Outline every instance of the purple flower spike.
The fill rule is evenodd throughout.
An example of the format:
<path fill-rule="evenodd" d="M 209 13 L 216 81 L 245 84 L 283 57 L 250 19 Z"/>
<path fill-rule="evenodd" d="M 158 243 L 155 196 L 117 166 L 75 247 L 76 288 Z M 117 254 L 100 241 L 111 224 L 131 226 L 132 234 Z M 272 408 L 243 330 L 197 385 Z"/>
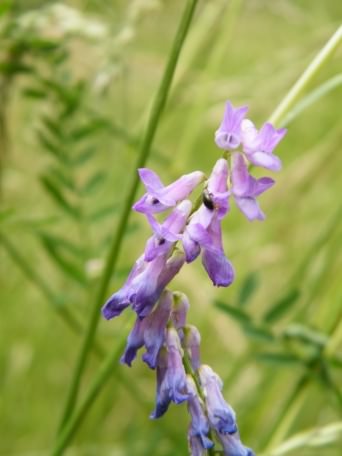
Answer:
<path fill-rule="evenodd" d="M 260 166 L 273 171 L 279 171 L 282 165 L 280 159 L 273 154 L 273 150 L 286 134 L 287 130 L 283 128 L 278 130 L 273 127 L 271 123 L 265 123 L 262 127 L 259 132 L 256 129 L 252 122 L 248 120 L 244 120 L 242 123 L 243 148 L 249 161 L 256 166 Z"/>
<path fill-rule="evenodd" d="M 178 330 L 184 327 L 186 323 L 186 317 L 190 306 L 189 301 L 187 297 L 184 293 L 178 292 L 173 292 L 173 302 L 171 314 L 171 319 L 174 327 Z"/>
<path fill-rule="evenodd" d="M 184 326 L 184 337 L 182 341 L 182 345 L 184 349 L 188 352 L 191 362 L 193 370 L 197 371 L 200 366 L 200 344 L 201 338 L 200 334 L 198 330 L 195 326 L 191 325 Z"/>
<path fill-rule="evenodd" d="M 157 397 L 155 410 L 151 415 L 151 419 L 159 418 L 166 412 L 171 401 L 179 404 L 187 400 L 189 396 L 187 390 L 186 375 L 182 361 L 182 351 L 178 334 L 174 328 L 168 328 L 166 337 L 167 357 L 161 349 L 157 364 Z"/>
<path fill-rule="evenodd" d="M 228 434 L 222 435 L 220 433 L 219 438 L 221 443 L 224 451 L 224 454 L 228 456 L 255 456 L 254 452 L 250 449 L 246 447 L 241 443 L 240 438 L 238 432 L 231 435 Z"/>
<path fill-rule="evenodd" d="M 222 382 L 218 375 L 207 365 L 202 365 L 199 369 L 200 380 L 204 391 L 209 422 L 212 427 L 218 432 L 222 434 L 233 434 L 237 432 L 235 413 L 231 407 L 226 403 L 221 393 L 222 387 Z"/>
<path fill-rule="evenodd" d="M 216 209 L 219 219 L 221 219 L 225 216 L 229 209 L 229 194 L 227 186 L 228 172 L 228 167 L 227 160 L 222 158 L 217 161 L 208 180 L 208 184 L 207 188 L 208 194 L 204 194 L 203 202 L 206 207 L 210 209 L 210 202 L 212 202 L 215 209 Z"/>
<path fill-rule="evenodd" d="M 123 287 L 117 292 L 112 295 L 107 301 L 102 308 L 102 313 L 105 319 L 109 320 L 121 314 L 124 309 L 129 306 L 130 302 L 130 292 L 134 284 L 137 280 L 143 273 L 146 268 L 146 264 L 143 259 L 142 255 L 135 263 Z"/>
<path fill-rule="evenodd" d="M 183 200 L 188 197 L 191 192 L 204 180 L 204 173 L 197 171 L 184 175 L 170 185 L 166 186 L 163 185 L 156 173 L 146 168 L 141 168 L 139 171 L 139 175 L 147 191 L 133 206 L 134 211 L 150 214 L 161 212 L 171 207 L 175 206 L 178 202 Z"/>
<path fill-rule="evenodd" d="M 215 133 L 215 141 L 218 147 L 224 150 L 229 150 L 236 149 L 239 145 L 241 141 L 241 123 L 244 117 L 248 110 L 248 107 L 246 106 L 235 108 L 233 106 L 229 101 L 227 101 L 223 119 L 219 128 Z"/>
<path fill-rule="evenodd" d="M 146 353 L 143 356 L 143 360 L 148 364 L 150 368 L 155 369 L 158 353 L 164 341 L 165 335 L 165 329 L 170 316 L 172 300 L 172 292 L 165 290 L 164 291 L 161 296 L 158 304 L 155 309 L 150 315 L 143 319 L 137 319 L 133 328 L 128 337 L 126 349 L 121 359 L 121 362 L 131 366 L 132 361 L 135 359 L 138 349 L 145 345 L 146 349 Z"/>
<path fill-rule="evenodd" d="M 207 455 L 207 451 L 203 447 L 200 438 L 191 434 L 191 429 L 190 427 L 188 434 L 188 445 L 191 456 L 205 456 Z"/>
<path fill-rule="evenodd" d="M 274 180 L 267 177 L 256 179 L 248 173 L 247 166 L 242 155 L 238 153 L 233 153 L 232 178 L 232 192 L 236 203 L 238 207 L 247 218 L 251 221 L 256 219 L 260 220 L 264 220 L 265 216 L 261 210 L 257 201 L 256 197 L 274 185 Z"/>
<path fill-rule="evenodd" d="M 124 286 L 117 292 L 112 295 L 105 304 L 102 309 L 103 316 L 107 319 L 113 318 L 119 315 L 130 304 L 140 319 L 144 318 L 149 315 L 153 307 L 158 300 L 163 290 L 179 271 L 184 263 L 185 257 L 183 253 L 176 249 L 171 257 L 167 259 L 167 254 L 158 256 L 152 262 L 144 262 L 142 255 L 136 262 Z"/>
<path fill-rule="evenodd" d="M 148 263 L 143 274 L 138 279 L 136 289 L 131 291 L 130 300 L 133 309 L 137 314 L 139 318 L 144 318 L 150 313 L 154 305 L 159 298 L 163 290 L 179 271 L 183 265 L 185 260 L 184 254 L 176 249 L 172 256 L 166 260 L 165 256 L 160 256 Z"/>
<path fill-rule="evenodd" d="M 161 225 L 154 219 L 152 215 L 146 215 L 154 232 L 154 235 L 148 239 L 145 248 L 145 253 L 144 260 L 149 262 L 156 258 L 157 256 L 162 255 L 168 252 L 173 243 L 181 238 L 180 234 L 183 230 L 192 208 L 192 203 L 188 200 L 184 200 L 177 206 Z"/>
<path fill-rule="evenodd" d="M 225 256 L 222 244 L 222 235 L 220 222 L 216 216 L 212 221 L 208 229 L 208 233 L 210 237 L 211 241 L 209 245 L 206 245 L 203 251 L 202 260 L 203 265 L 214 285 L 220 287 L 228 287 L 234 280 L 235 274 L 234 269 L 230 261 Z"/>
<path fill-rule="evenodd" d="M 157 307 L 150 316 L 146 317 L 143 321 L 146 321 L 146 328 L 144 334 L 144 343 L 146 348 L 146 352 L 143 356 L 143 361 L 147 363 L 149 367 L 153 369 L 156 367 L 157 357 L 160 349 L 164 343 L 166 326 L 170 316 L 173 299 L 172 292 L 165 290 L 162 294 Z"/>
<path fill-rule="evenodd" d="M 199 443 L 203 449 L 208 449 L 213 447 L 214 443 L 208 438 L 208 434 L 210 429 L 208 420 L 204 412 L 203 408 L 203 404 L 201 400 L 198 395 L 196 386 L 191 376 L 187 375 L 187 389 L 189 394 L 188 405 L 188 410 L 190 414 L 191 418 L 191 424 L 189 430 L 189 440 L 191 443 L 192 437 L 196 437 L 200 442 L 193 441 L 192 444 L 196 447 L 197 443 Z M 194 454 L 203 454 L 197 452 L 193 453 Z"/>

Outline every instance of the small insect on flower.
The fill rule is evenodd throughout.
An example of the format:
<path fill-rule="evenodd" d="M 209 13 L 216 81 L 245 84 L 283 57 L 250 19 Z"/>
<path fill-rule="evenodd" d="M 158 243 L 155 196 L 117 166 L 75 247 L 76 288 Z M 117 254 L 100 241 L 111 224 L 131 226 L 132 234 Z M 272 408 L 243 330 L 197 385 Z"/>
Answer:
<path fill-rule="evenodd" d="M 215 208 L 214 202 L 210 193 L 207 189 L 204 189 L 203 193 L 202 194 L 202 199 L 203 203 L 207 209 L 212 210 L 216 209 Z"/>

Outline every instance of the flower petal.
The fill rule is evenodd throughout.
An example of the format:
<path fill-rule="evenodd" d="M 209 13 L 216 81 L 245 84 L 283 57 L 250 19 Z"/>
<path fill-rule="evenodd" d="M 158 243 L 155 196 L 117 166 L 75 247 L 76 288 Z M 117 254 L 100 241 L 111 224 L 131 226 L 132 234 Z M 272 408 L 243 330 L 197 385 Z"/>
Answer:
<path fill-rule="evenodd" d="M 158 175 L 153 171 L 147 168 L 139 168 L 138 170 L 139 176 L 145 187 L 147 191 L 147 192 L 152 194 L 157 191 L 163 188 L 164 186 L 161 181 Z"/>
<path fill-rule="evenodd" d="M 247 218 L 248 220 L 252 221 L 257 219 L 261 221 L 265 219 L 265 215 L 264 214 L 260 208 L 258 203 L 255 198 L 251 197 L 235 197 L 235 200 L 236 204 L 241 211 Z"/>

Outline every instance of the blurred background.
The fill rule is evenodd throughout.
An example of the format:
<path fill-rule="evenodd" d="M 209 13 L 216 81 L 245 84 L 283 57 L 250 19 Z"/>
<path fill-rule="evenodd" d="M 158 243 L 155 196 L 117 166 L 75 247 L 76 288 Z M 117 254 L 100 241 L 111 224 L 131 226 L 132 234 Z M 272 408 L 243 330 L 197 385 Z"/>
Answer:
<path fill-rule="evenodd" d="M 152 99 L 157 88 L 185 2 L 178 0 L 81 0 L 77 1 L 1 0 L 0 5 L 0 247 L 0 456 L 48 455 L 53 443 L 98 282 L 135 168 L 136 157 Z M 202 359 L 223 377 L 225 397 L 237 412 L 241 438 L 260 455 L 340 456 L 342 444 L 341 347 L 342 338 L 341 309 L 341 204 L 340 155 L 341 133 L 341 52 L 339 48 L 283 123 L 290 131 L 277 150 L 284 164 L 274 188 L 260 199 L 267 220 L 250 224 L 234 206 L 224 223 L 225 248 L 238 273 L 235 283 L 227 289 L 213 288 L 199 262 L 184 267 L 172 286 L 189 294 L 191 305 L 188 322 L 197 325 L 202 335 Z M 198 168 L 208 173 L 220 153 L 212 139 L 220 121 L 227 98 L 235 105 L 249 104 L 251 117 L 260 127 L 312 59 L 340 24 L 342 9 L 340 0 L 229 0 L 201 0 L 199 4 L 177 70 L 167 105 L 147 164 L 167 182 Z M 155 422 L 147 418 L 154 407 L 155 375 L 138 359 L 131 369 L 118 365 L 82 423 L 66 454 L 75 455 L 149 455 L 166 456 L 187 454 L 186 432 L 188 424 L 187 407 L 172 405 L 165 417 Z M 149 230 L 145 218 L 132 212 L 116 272 L 107 294 L 121 287 L 133 262 L 142 252 Z M 134 316 L 129 312 L 110 322 L 100 321 L 96 339 L 105 351 L 124 342 Z M 96 352 L 91 358 L 82 382 L 81 397 L 101 365 Z"/>

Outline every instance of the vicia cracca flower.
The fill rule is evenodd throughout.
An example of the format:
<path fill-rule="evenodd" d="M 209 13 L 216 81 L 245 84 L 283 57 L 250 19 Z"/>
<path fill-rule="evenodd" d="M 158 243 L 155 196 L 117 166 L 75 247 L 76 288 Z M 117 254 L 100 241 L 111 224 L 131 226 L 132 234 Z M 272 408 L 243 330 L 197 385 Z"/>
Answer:
<path fill-rule="evenodd" d="M 233 281 L 235 275 L 232 263 L 225 257 L 222 235 L 222 221 L 230 211 L 230 198 L 234 199 L 237 206 L 249 221 L 263 220 L 265 216 L 256 198 L 275 184 L 271 177 L 254 178 L 249 171 L 249 163 L 277 172 L 281 167 L 281 160 L 272 152 L 287 132 L 283 129 L 276 130 L 270 123 L 265 123 L 258 132 L 251 120 L 245 118 L 248 108 L 244 106 L 235 108 L 228 100 L 221 124 L 215 134 L 215 141 L 218 147 L 223 150 L 223 157 L 217 160 L 207 181 L 203 172 L 197 171 L 184 175 L 165 187 L 157 174 L 148 168 L 139 169 L 139 176 L 147 192 L 132 206 L 135 211 L 145 214 L 153 233 L 146 243 L 144 252 L 135 263 L 124 285 L 109 298 L 101 310 L 106 320 L 118 316 L 129 305 L 137 315 L 135 323 L 128 337 L 126 347 L 120 361 L 130 366 L 140 348 L 146 347 L 142 359 L 152 369 L 156 371 L 157 389 L 155 409 L 151 415 L 152 420 L 161 417 L 167 410 L 171 402 L 178 404 L 186 401 L 191 419 L 188 434 L 189 450 L 192 456 L 207 456 L 209 450 L 219 444 L 225 456 L 254 456 L 254 452 L 241 443 L 234 410 L 223 398 L 221 378 L 207 365 L 202 365 L 200 357 L 200 334 L 197 328 L 186 323 L 190 300 L 183 293 L 170 291 L 166 288 L 185 263 L 191 263 L 201 254 L 202 264 L 214 286 L 228 287 Z M 193 203 L 189 199 L 192 192 L 202 183 L 201 196 Z M 159 213 L 172 209 L 161 221 Z"/>
<path fill-rule="evenodd" d="M 147 192 L 132 206 L 135 211 L 147 214 L 162 212 L 171 207 L 173 207 L 179 202 L 187 198 L 190 194 L 204 179 L 204 173 L 197 171 L 184 175 L 170 185 L 166 186 L 163 185 L 158 175 L 148 168 L 141 168 L 139 171 L 139 176 L 145 187 Z"/>
<path fill-rule="evenodd" d="M 253 165 L 258 166 L 275 171 L 279 171 L 281 168 L 281 162 L 279 158 L 273 154 L 273 150 L 285 135 L 287 131 L 285 128 L 277 130 L 269 123 L 265 123 L 258 132 L 253 123 L 250 120 L 246 119 L 242 123 L 242 127 L 243 149 L 248 159 Z"/>
<path fill-rule="evenodd" d="M 233 153 L 232 162 L 232 173 L 231 177 L 232 183 L 232 194 L 234 197 L 236 204 L 243 214 L 251 221 L 257 219 L 264 220 L 265 216 L 261 210 L 257 201 L 256 197 L 274 185 L 274 180 L 268 177 L 264 177 L 259 179 L 256 179 L 249 174 L 244 157 L 238 153 Z"/>
<path fill-rule="evenodd" d="M 223 119 L 219 128 L 215 133 L 215 141 L 218 147 L 224 150 L 229 150 L 236 149 L 240 145 L 241 139 L 241 123 L 245 116 L 248 110 L 247 106 L 236 108 L 228 101 L 227 101 Z"/>

